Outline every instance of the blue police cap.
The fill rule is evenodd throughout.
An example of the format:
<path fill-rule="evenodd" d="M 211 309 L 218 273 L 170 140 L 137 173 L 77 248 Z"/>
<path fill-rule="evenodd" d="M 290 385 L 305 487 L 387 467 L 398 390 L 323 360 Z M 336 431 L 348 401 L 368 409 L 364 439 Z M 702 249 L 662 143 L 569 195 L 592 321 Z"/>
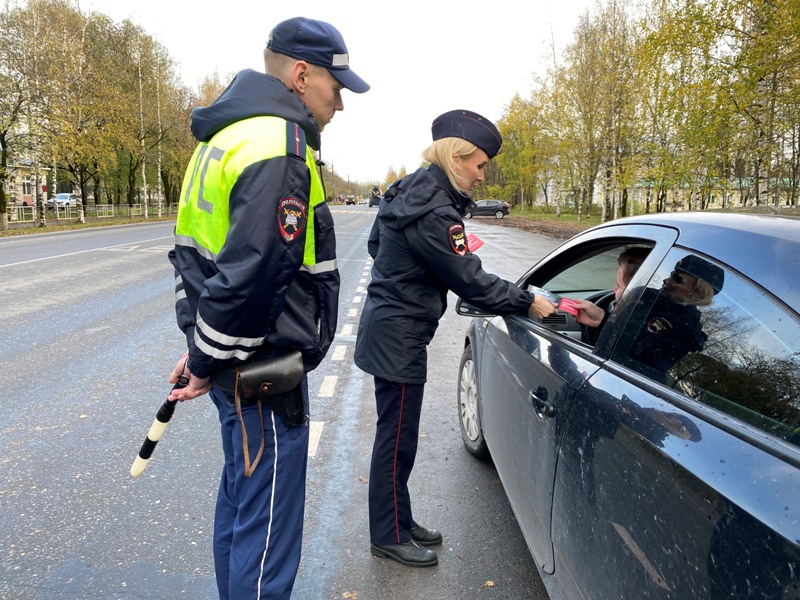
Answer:
<path fill-rule="evenodd" d="M 349 68 L 349 56 L 343 37 L 337 29 L 328 23 L 302 17 L 296 17 L 279 23 L 271 32 L 267 47 L 274 52 L 326 68 L 342 85 L 354 92 L 361 93 L 368 91 L 371 87 L 353 71 Z"/>
<path fill-rule="evenodd" d="M 434 120 L 432 126 L 433 141 L 448 137 L 455 137 L 465 139 L 485 151 L 490 159 L 497 155 L 500 151 L 502 146 L 502 137 L 499 131 L 492 122 L 478 114 L 467 110 L 453 110 L 441 115 Z"/>

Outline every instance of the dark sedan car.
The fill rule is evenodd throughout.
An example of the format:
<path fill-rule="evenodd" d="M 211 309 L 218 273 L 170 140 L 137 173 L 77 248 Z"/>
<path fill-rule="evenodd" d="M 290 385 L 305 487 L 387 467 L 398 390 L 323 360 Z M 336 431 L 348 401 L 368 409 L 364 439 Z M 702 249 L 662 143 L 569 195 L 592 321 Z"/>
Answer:
<path fill-rule="evenodd" d="M 552 597 L 575 599 L 643 599 L 799 598 L 800 583 L 800 218 L 702 213 L 673 213 L 621 219 L 585 231 L 554 250 L 519 279 L 519 286 L 539 288 L 568 299 L 588 299 L 606 311 L 605 323 L 594 329 L 579 325 L 571 313 L 561 311 L 539 322 L 523 316 L 491 317 L 459 301 L 457 312 L 475 317 L 468 328 L 459 374 L 458 401 L 462 440 L 472 455 L 492 459 L 531 552 Z M 651 249 L 618 301 L 614 302 L 620 252 L 636 246 Z M 679 286 L 694 295 L 675 295 Z"/>
<path fill-rule="evenodd" d="M 471 203 L 467 208 L 465 212 L 465 218 L 470 218 L 474 216 L 493 216 L 499 219 L 509 214 L 509 204 L 505 201 L 493 199 L 487 199 Z"/>

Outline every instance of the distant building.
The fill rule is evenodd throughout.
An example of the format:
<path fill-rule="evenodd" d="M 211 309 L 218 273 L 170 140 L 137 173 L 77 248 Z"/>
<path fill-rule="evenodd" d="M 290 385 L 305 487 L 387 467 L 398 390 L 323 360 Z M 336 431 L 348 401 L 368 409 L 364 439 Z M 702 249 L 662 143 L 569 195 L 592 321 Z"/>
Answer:
<path fill-rule="evenodd" d="M 9 206 L 33 206 L 35 203 L 35 194 L 36 174 L 30 161 L 23 160 L 18 163 L 9 164 L 7 168 L 8 172 L 8 178 L 4 186 L 8 201 Z M 47 179 L 50 169 L 41 167 L 38 170 L 39 184 L 41 188 L 41 197 L 42 201 L 46 201 L 47 197 Z"/>

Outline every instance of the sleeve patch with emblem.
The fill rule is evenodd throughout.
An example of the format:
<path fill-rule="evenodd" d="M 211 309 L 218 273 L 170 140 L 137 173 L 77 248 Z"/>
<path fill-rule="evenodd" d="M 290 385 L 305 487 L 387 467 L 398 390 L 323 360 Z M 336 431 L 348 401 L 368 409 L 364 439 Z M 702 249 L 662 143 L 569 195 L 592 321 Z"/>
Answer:
<path fill-rule="evenodd" d="M 449 239 L 451 247 L 456 254 L 461 255 L 465 255 L 467 250 L 467 242 L 463 224 L 453 224 L 448 228 Z"/>
<path fill-rule="evenodd" d="M 285 242 L 290 243 L 299 236 L 306 224 L 307 220 L 307 205 L 295 197 L 287 197 L 280 200 L 278 211 L 278 222 L 281 234 Z"/>

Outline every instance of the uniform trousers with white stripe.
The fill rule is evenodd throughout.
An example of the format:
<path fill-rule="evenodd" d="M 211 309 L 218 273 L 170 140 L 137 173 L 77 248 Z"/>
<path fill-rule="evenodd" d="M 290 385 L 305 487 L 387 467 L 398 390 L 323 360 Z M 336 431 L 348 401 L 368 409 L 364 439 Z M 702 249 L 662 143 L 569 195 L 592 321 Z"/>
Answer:
<path fill-rule="evenodd" d="M 377 415 L 376 431 L 371 462 L 369 484 L 369 518 L 371 543 L 377 545 L 401 544 L 411 540 L 412 513 L 410 496 L 407 483 L 414 465 L 418 444 L 419 426 L 424 388 L 424 384 L 405 384 L 392 382 L 376 376 L 374 380 Z"/>
<path fill-rule="evenodd" d="M 236 410 L 233 397 L 214 386 L 210 393 L 219 413 L 225 463 L 222 472 L 215 513 L 213 546 L 217 585 L 221 600 L 286 600 L 290 598 L 301 556 L 309 430 L 307 423 L 293 428 L 286 426 L 280 416 L 262 407 L 263 420 L 264 450 L 258 465 L 249 477 L 244 476 L 244 463 L 242 425 Z M 257 406 L 243 407 L 242 416 L 246 428 L 250 462 L 254 461 L 260 445 L 261 424 Z M 308 399 L 307 379 L 303 378 L 304 398 Z"/>

